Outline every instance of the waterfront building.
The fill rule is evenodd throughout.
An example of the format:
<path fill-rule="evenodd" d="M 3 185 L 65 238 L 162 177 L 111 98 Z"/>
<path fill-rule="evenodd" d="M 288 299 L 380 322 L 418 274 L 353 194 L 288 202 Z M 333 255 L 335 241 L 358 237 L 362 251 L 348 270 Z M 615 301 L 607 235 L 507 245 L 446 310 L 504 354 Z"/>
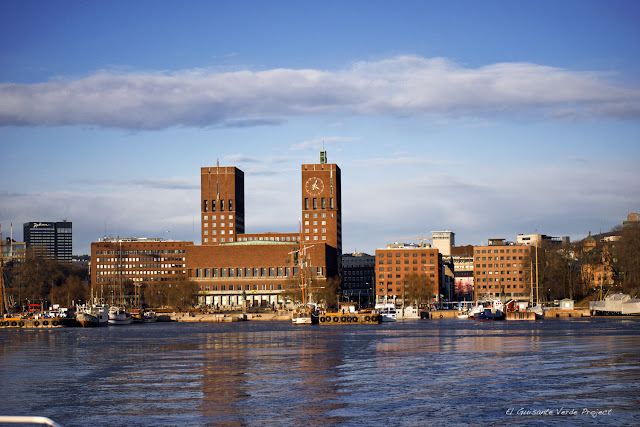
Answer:
<path fill-rule="evenodd" d="M 432 246 L 437 249 L 442 256 L 451 256 L 451 249 L 455 244 L 455 233 L 448 230 L 446 231 L 432 231 Z"/>
<path fill-rule="evenodd" d="M 355 252 L 342 255 L 342 294 L 343 298 L 349 301 L 357 302 L 361 305 L 372 303 L 374 299 L 375 275 L 375 256 L 360 252 Z"/>
<path fill-rule="evenodd" d="M 342 246 L 341 204 L 341 170 L 336 164 L 327 163 L 326 151 L 321 151 L 319 163 L 301 165 L 301 224 L 292 218 L 291 225 L 299 227 L 299 233 L 281 232 L 245 233 L 244 173 L 236 167 L 207 167 L 201 169 L 202 245 L 194 245 L 186 249 L 187 277 L 197 283 L 200 288 L 200 304 L 221 307 L 236 307 L 247 301 L 252 306 L 282 307 L 286 303 L 281 295 L 289 285 L 300 282 L 300 267 L 304 269 L 307 279 L 311 277 L 319 288 L 328 278 L 339 277 Z"/>
<path fill-rule="evenodd" d="M 138 286 L 151 285 L 155 283 L 179 280 L 186 276 L 186 247 L 193 246 L 193 242 L 166 240 L 159 238 L 114 238 L 107 237 L 91 243 L 91 264 L 90 271 L 91 283 L 104 289 L 104 285 L 122 282 L 131 282 Z"/>
<path fill-rule="evenodd" d="M 504 239 L 490 239 L 488 246 L 474 246 L 474 253 L 474 293 L 476 299 L 529 300 L 531 296 L 531 271 L 530 267 L 531 257 L 531 245 L 517 245 L 505 242 Z"/>
<path fill-rule="evenodd" d="M 438 250 L 425 243 L 416 244 L 400 243 L 390 244 L 385 248 L 376 249 L 375 255 L 376 261 L 376 303 L 392 302 L 398 305 L 402 303 L 408 292 L 408 276 L 415 274 L 426 279 L 423 290 L 427 299 L 436 299 L 440 296 L 441 282 L 441 269 L 442 259 Z"/>
<path fill-rule="evenodd" d="M 72 222 L 67 221 L 57 222 L 39 222 L 28 222 L 23 224 L 23 237 L 27 249 L 32 247 L 41 251 L 42 256 L 64 262 L 72 262 Z"/>

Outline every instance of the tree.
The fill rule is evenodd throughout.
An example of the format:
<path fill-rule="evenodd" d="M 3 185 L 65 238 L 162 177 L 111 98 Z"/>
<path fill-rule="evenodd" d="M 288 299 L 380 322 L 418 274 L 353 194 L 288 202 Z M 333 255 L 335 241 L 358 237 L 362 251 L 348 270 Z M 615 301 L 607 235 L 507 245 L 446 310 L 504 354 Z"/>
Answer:
<path fill-rule="evenodd" d="M 165 288 L 167 304 L 169 307 L 182 309 L 194 307 L 197 303 L 198 287 L 193 281 L 186 279 L 182 279 L 168 284 Z"/>
<path fill-rule="evenodd" d="M 337 277 L 333 277 L 325 280 L 323 284 L 325 286 L 317 286 L 317 280 L 316 282 L 316 286 L 312 286 L 312 295 L 315 302 L 323 305 L 327 308 L 333 307 L 337 308 L 337 298 L 340 292 L 340 281 Z"/>
<path fill-rule="evenodd" d="M 63 306 L 69 307 L 76 303 L 87 300 L 89 292 L 87 288 L 78 276 L 68 276 L 62 285 L 54 285 L 52 288 L 48 299 L 53 303 L 57 303 Z"/>
<path fill-rule="evenodd" d="M 620 238 L 614 244 L 612 260 L 616 271 L 616 281 L 621 285 L 623 292 L 633 294 L 634 296 L 640 294 L 640 224 L 631 224 L 620 229 L 618 228 Z"/>
<path fill-rule="evenodd" d="M 404 296 L 406 305 L 420 306 L 428 303 L 432 301 L 434 295 L 438 294 L 437 284 L 425 275 L 423 274 L 413 273 L 405 277 L 404 282 Z"/>

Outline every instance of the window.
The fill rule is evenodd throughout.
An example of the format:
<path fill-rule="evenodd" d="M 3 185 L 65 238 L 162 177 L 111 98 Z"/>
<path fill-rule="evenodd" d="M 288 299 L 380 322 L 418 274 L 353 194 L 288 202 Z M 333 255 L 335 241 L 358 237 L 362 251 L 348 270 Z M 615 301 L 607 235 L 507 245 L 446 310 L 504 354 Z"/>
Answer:
<path fill-rule="evenodd" d="M 313 209 L 317 209 L 317 198 L 313 198 Z"/>
<path fill-rule="evenodd" d="M 214 212 L 215 212 L 216 208 L 216 202 L 217 201 L 213 200 L 211 202 L 211 211 Z M 212 217 L 212 219 L 215 219 L 215 217 Z"/>
<path fill-rule="evenodd" d="M 223 211 L 224 211 L 224 200 L 220 200 L 220 210 Z"/>
<path fill-rule="evenodd" d="M 321 200 L 321 205 L 322 209 L 326 209 L 326 200 L 327 199 L 323 198 Z"/>
<path fill-rule="evenodd" d="M 205 200 L 203 202 L 203 212 L 207 212 L 208 208 L 208 202 L 209 201 Z"/>
<path fill-rule="evenodd" d="M 330 209 L 334 209 L 334 198 L 330 198 Z"/>
<path fill-rule="evenodd" d="M 233 205 L 233 201 L 230 199 L 228 202 L 228 210 L 230 211 L 234 210 L 232 209 Z"/>

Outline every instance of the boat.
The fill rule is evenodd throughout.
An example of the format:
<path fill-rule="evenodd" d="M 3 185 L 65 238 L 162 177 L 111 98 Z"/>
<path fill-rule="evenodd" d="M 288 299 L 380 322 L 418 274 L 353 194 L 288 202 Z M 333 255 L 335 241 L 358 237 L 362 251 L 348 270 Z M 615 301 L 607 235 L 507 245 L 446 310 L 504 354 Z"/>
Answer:
<path fill-rule="evenodd" d="M 95 304 L 90 306 L 86 305 L 78 306 L 76 309 L 76 319 L 82 327 L 86 327 L 103 326 L 108 324 L 108 308 L 102 305 L 97 305 Z"/>
<path fill-rule="evenodd" d="M 530 312 L 535 313 L 535 319 L 538 320 L 543 320 L 545 317 L 545 313 L 543 309 L 540 305 L 535 305 L 535 306 L 528 308 L 527 311 Z"/>
<path fill-rule="evenodd" d="M 144 313 L 143 318 L 145 323 L 148 322 L 154 322 L 158 321 L 158 317 L 156 313 L 152 311 L 149 311 Z"/>
<path fill-rule="evenodd" d="M 308 304 L 307 306 L 303 306 L 293 311 L 292 316 L 292 324 L 315 324 L 319 323 L 319 315 L 318 311 L 314 305 Z"/>
<path fill-rule="evenodd" d="M 108 319 L 108 325 L 128 325 L 132 323 L 132 317 L 130 313 L 119 307 L 113 307 L 109 310 Z"/>
<path fill-rule="evenodd" d="M 499 300 L 495 300 L 488 302 L 479 302 L 470 310 L 468 314 L 468 318 L 481 321 L 503 320 L 505 319 L 504 304 Z"/>
<path fill-rule="evenodd" d="M 460 309 L 462 310 L 458 310 L 457 315 L 456 315 L 458 319 L 468 319 L 469 317 L 469 311 L 464 309 Z"/>
<path fill-rule="evenodd" d="M 376 312 L 380 314 L 382 322 L 395 322 L 397 319 L 397 314 L 395 304 L 389 303 L 385 303 L 383 304 L 376 304 L 374 308 Z"/>

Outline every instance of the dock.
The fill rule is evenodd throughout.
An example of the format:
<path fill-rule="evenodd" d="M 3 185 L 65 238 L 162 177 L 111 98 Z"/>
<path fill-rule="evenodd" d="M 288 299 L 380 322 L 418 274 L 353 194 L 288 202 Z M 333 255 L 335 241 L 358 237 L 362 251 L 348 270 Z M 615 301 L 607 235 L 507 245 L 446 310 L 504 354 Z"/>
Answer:
<path fill-rule="evenodd" d="M 28 319 L 18 318 L 7 318 L 0 320 L 0 327 L 5 328 L 30 329 L 39 328 L 37 329 L 52 328 L 60 328 L 69 325 L 67 319 L 57 318 Z"/>
<path fill-rule="evenodd" d="M 382 315 L 375 313 L 326 313 L 319 316 L 319 323 L 322 325 L 335 324 L 333 325 L 342 324 L 349 324 L 353 325 L 362 324 L 379 324 L 382 320 Z"/>
<path fill-rule="evenodd" d="M 506 315 L 506 320 L 509 321 L 519 321 L 536 320 L 536 315 L 534 312 L 520 311 L 516 311 L 512 312 L 507 312 Z"/>

